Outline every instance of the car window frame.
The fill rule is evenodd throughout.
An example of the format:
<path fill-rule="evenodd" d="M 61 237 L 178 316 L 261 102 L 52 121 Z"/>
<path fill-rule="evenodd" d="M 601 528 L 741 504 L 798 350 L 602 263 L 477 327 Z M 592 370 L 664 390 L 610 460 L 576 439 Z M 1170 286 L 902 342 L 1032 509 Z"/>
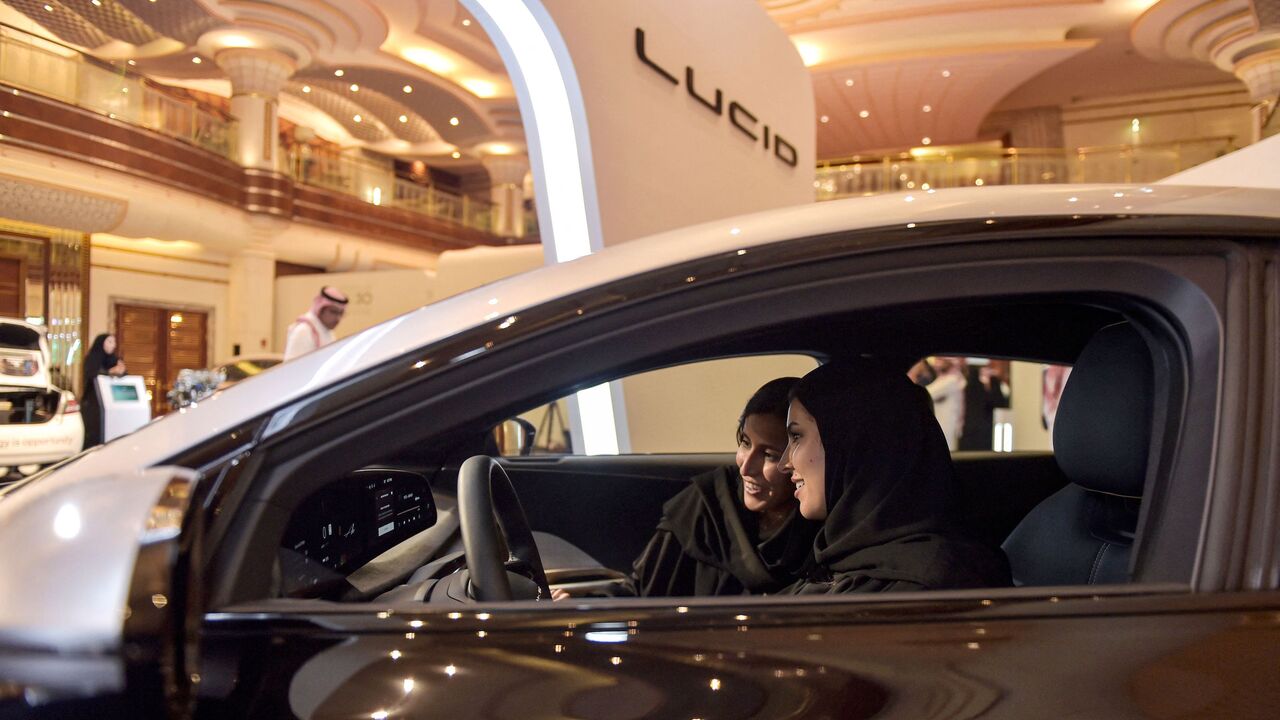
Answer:
<path fill-rule="evenodd" d="M 1142 316 L 1144 312 L 1140 306 L 1145 290 L 1148 295 L 1187 289 L 1187 288 L 1157 287 L 1133 289 L 1131 277 L 1127 283 L 1122 273 L 1105 280 L 1093 271 L 1106 267 L 1114 271 L 1118 265 L 1144 267 L 1149 271 L 1169 271 L 1164 265 L 1177 265 L 1180 259 L 1214 259 L 1220 264 L 1225 256 L 1239 248 L 1230 242 L 1214 242 L 1208 238 L 1188 243 L 1176 233 L 1159 243 L 1149 239 L 1139 241 L 1129 237 L 1124 233 L 1116 233 L 1111 237 L 1097 238 L 1087 249 L 1079 244 L 1058 245 L 1062 239 L 1041 233 L 1042 237 L 1034 239 L 1035 243 L 1024 248 L 1042 251 L 1058 246 L 1055 262 L 1069 257 L 1077 265 L 1076 269 L 1091 279 L 1095 291 L 1100 296 L 1109 292 L 1114 293 L 1114 300 L 1121 305 L 1130 302 L 1140 303 L 1129 309 Z M 844 260 L 852 259 L 858 267 L 856 272 L 847 277 L 840 273 L 833 277 L 830 273 L 812 272 L 823 265 L 797 264 L 774 268 L 770 272 L 786 272 L 801 269 L 809 271 L 809 277 L 798 276 L 791 272 L 791 282 L 797 284 L 783 287 L 793 292 L 800 286 L 810 290 L 821 285 L 840 285 L 851 282 L 865 282 L 889 270 L 899 273 L 910 272 L 938 273 L 944 267 L 948 273 L 955 269 L 948 265 L 944 256 L 939 264 L 939 252 L 945 254 L 949 249 L 936 247 L 929 250 L 934 266 L 923 270 L 914 266 L 909 260 L 920 248 L 895 247 L 880 253 L 847 253 L 840 258 L 825 258 L 828 263 L 833 259 Z M 459 367 L 452 368 L 450 388 L 438 388 L 430 400 L 410 401 L 416 405 L 443 403 L 447 408 L 449 399 L 456 403 L 457 394 L 471 385 L 487 382 L 498 383 L 512 378 L 504 377 L 495 379 L 487 376 L 492 369 L 490 360 L 500 354 L 496 353 L 484 353 Z M 988 255 L 988 260 L 981 261 L 984 252 L 975 252 L 975 246 L 966 244 L 951 262 L 969 265 L 987 263 L 988 268 L 997 267 L 1006 272 L 1010 264 L 1021 264 L 1030 263 L 1042 272 L 1050 265 L 1044 258 L 1017 257 L 1009 259 L 1007 243 L 993 243 L 985 250 L 996 250 L 997 255 Z M 597 364 L 602 369 L 600 377 L 591 377 L 580 381 L 578 386 L 583 386 L 626 373 L 628 364 L 642 363 L 642 359 L 626 356 L 618 357 L 616 350 L 612 353 L 604 351 Z M 294 457 L 279 463 L 265 462 L 266 468 L 271 471 L 258 479 L 263 486 L 257 494 L 273 497 L 271 486 L 272 481 L 279 483 L 281 477 L 297 471 L 301 465 L 301 461 Z M 452 357 L 457 358 L 456 349 L 474 344 L 478 338 L 454 338 L 443 344 L 450 347 L 432 348 L 413 354 L 413 358 L 419 358 L 415 364 L 437 358 L 447 359 L 451 351 L 455 353 Z M 1198 377 L 1206 377 L 1211 380 L 1204 392 L 1211 392 L 1210 404 L 1216 403 L 1218 380 L 1217 365 L 1197 367 Z M 311 423 L 302 423 L 291 428 L 292 432 L 282 434 L 273 440 L 268 439 L 262 450 L 271 453 L 271 446 L 284 447 L 289 436 L 295 438 Z M 592 335 L 589 322 L 563 331 L 578 336 L 578 342 L 584 342 L 588 344 L 601 342 L 600 338 Z M 1184 398 L 1172 398 L 1167 408 L 1170 415 L 1184 416 L 1189 408 Z M 1147 308 L 1148 316 L 1143 318 L 1143 323 L 1156 327 L 1169 319 L 1159 317 L 1163 311 Z M 1208 312 L 1212 317 L 1222 301 L 1211 302 L 1206 295 L 1204 307 L 1197 308 L 1197 312 Z M 1142 527 L 1149 530 L 1153 521 L 1149 517 L 1155 513 L 1148 508 L 1155 503 L 1144 503 L 1144 516 Z M 1176 582 L 1190 585 L 1190 578 L 1182 577 L 1171 580 L 1158 576 L 1149 578 L 1153 583 Z M 1174 464 L 1172 458 L 1167 462 L 1160 462 L 1162 466 L 1172 465 L 1175 469 L 1185 473 L 1188 458 L 1176 458 L 1182 462 Z M 1171 448 L 1177 445 L 1177 432 L 1182 429 L 1182 423 L 1173 423 L 1173 437 L 1156 440 L 1161 443 L 1172 439 Z M 506 351 L 527 353 L 539 345 L 535 343 L 527 346 L 513 345 Z M 1204 465 L 1205 472 L 1198 486 L 1191 488 L 1192 492 L 1206 490 L 1208 465 Z M 1212 281 L 1215 271 L 1210 268 L 1201 268 L 1195 271 L 1203 275 L 1200 279 Z M 1202 442 L 1199 449 L 1202 454 L 1211 454 L 1213 442 L 1211 437 L 1207 443 Z M 683 267 L 667 269 L 666 273 L 674 276 L 690 272 L 689 268 Z M 502 376 L 519 370 L 523 363 L 517 362 L 501 371 Z M 323 416 L 317 404 L 312 404 L 310 420 Z M 1076 294 L 1079 288 L 1064 286 L 1053 292 Z M 343 435 L 343 422 L 330 427 L 331 434 Z M 767 296 L 781 291 L 772 293 L 767 289 L 763 289 L 755 301 L 767 300 Z M 1196 531 L 1200 528 L 1198 517 L 1203 508 L 1198 506 L 1193 508 L 1196 516 Z M 222 595 L 224 600 L 234 600 L 236 593 L 223 591 Z M 1177 358 L 1167 358 L 1165 365 L 1177 365 Z M 963 296 L 948 292 L 944 296 L 951 300 Z M 298 419 L 300 409 L 289 409 L 294 419 Z M 1167 281 L 1179 277 L 1180 273 L 1168 273 Z M 969 296 L 982 297 L 985 293 L 970 291 Z M 895 303 L 875 302 L 870 304 L 876 306 L 891 305 Z M 849 239 L 848 245 L 857 248 L 856 239 Z M 1211 344 L 1216 348 L 1221 346 L 1221 337 Z M 1167 327 L 1162 332 L 1166 332 L 1172 337 L 1176 336 L 1177 330 L 1171 333 Z M 650 322 L 666 322 L 671 319 L 663 317 Z M 481 335 L 492 335 L 491 329 L 485 328 Z M 333 388 L 333 393 L 341 393 L 345 388 Z M 305 403 L 316 403 L 318 398 L 311 398 Z M 1205 398 L 1199 398 L 1201 409 L 1205 403 Z M 1166 303 L 1165 308 L 1174 307 L 1175 303 Z M 358 383 L 347 383 L 348 389 Z M 1171 525 L 1179 523 L 1171 521 L 1163 524 Z M 1223 234 L 1219 232 L 1215 235 L 1221 239 Z M 1210 288 L 1211 293 L 1221 288 Z M 1054 257 L 1055 253 L 1051 252 L 1048 257 Z M 1152 563 L 1162 560 L 1157 557 Z M 1164 425 L 1169 426 L 1168 417 Z M 1163 451 L 1162 458 L 1169 453 Z M 816 240 L 830 240 L 825 237 Z M 1187 281 L 1189 287 L 1195 284 Z M 431 383 L 424 381 L 424 387 Z M 749 274 L 743 273 L 744 280 Z M 1216 324 L 1211 330 L 1216 332 Z M 863 233 L 851 233 L 855 236 Z M 324 405 L 321 398 L 319 405 Z"/>

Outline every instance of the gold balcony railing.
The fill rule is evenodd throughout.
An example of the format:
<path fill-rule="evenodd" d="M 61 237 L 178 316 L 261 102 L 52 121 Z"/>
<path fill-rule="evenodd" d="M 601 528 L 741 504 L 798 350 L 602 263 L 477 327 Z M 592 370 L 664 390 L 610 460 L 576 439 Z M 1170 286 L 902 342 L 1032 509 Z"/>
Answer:
<path fill-rule="evenodd" d="M 1001 148 L 984 145 L 915 148 L 910 151 L 886 156 L 860 156 L 821 162 L 816 172 L 815 187 L 818 200 L 920 189 L 924 190 L 989 185 L 1064 183 L 1139 183 L 1152 182 L 1220 156 L 1236 148 L 1233 137 L 1223 136 L 1164 143 L 1069 149 L 1033 149 Z"/>
<path fill-rule="evenodd" d="M 170 96 L 147 85 L 139 78 L 88 58 L 72 49 L 7 26 L 0 26 L 0 82 L 67 103 L 183 140 L 227 158 L 232 158 L 236 134 L 234 122 L 199 108 L 195 103 Z"/>
<path fill-rule="evenodd" d="M 302 145 L 289 149 L 289 172 L 297 182 L 327 189 L 358 198 L 375 205 L 399 208 L 454 222 L 469 228 L 486 232 L 492 232 L 492 204 L 484 200 L 452 193 L 430 186 L 421 185 L 396 177 L 391 161 L 381 163 L 365 157 L 314 151 L 309 146 Z"/>

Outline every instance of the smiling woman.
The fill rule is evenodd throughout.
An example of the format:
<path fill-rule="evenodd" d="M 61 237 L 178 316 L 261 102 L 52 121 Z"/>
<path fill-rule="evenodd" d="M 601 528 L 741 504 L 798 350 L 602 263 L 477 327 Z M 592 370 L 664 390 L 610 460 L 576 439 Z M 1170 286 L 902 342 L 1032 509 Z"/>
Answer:
<path fill-rule="evenodd" d="M 808 576 L 788 589 L 795 594 L 871 592 L 1011 585 L 1007 558 L 998 550 L 954 535 L 953 509 L 956 490 L 948 448 L 923 391 L 904 375 L 863 360 L 850 359 L 825 365 L 807 374 L 794 388 L 788 416 L 789 443 L 782 469 L 791 471 L 802 514 L 808 519 L 825 521 L 814 545 L 815 566 L 809 568 Z"/>

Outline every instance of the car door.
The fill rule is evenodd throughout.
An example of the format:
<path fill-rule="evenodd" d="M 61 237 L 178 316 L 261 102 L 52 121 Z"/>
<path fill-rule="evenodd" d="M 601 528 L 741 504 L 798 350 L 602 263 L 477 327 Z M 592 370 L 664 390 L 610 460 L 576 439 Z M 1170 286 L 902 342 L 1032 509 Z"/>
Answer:
<path fill-rule="evenodd" d="M 1275 526 L 1262 521 L 1251 499 L 1274 496 L 1273 460 L 1248 439 L 1275 425 L 1274 337 L 1276 275 L 1271 246 L 1211 221 L 1180 218 L 1175 229 L 1157 219 L 1108 223 L 1030 222 L 1001 230 L 963 225 L 929 229 L 932 246 L 906 231 L 880 231 L 874 248 L 857 236 L 799 242 L 746 266 L 721 258 L 637 280 L 646 290 L 609 289 L 626 300 L 579 323 L 521 337 L 485 330 L 405 359 L 424 364 L 491 342 L 490 351 L 423 377 L 392 367 L 287 412 L 307 422 L 296 430 L 287 421 L 259 443 L 241 481 L 247 488 L 223 532 L 211 537 L 211 605 L 203 625 L 205 669 L 200 708 L 209 715 L 332 717 L 951 717 L 1255 715 L 1277 708 L 1280 594 L 1275 593 Z M 1159 378 L 1151 466 L 1129 585 L 1000 588 L 880 596 L 696 598 L 397 607 L 273 600 L 253 553 L 271 549 L 278 513 L 322 476 L 376 459 L 410 441 L 431 443 L 447 456 L 526 402 L 684 359 L 732 354 L 750 340 L 780 352 L 822 336 L 829 340 L 802 349 L 833 352 L 890 347 L 901 353 L 918 349 L 910 319 L 931 332 L 954 333 L 954 351 L 969 352 L 955 325 L 927 318 L 977 303 L 986 336 L 1048 359 L 1070 333 L 1089 331 L 1098 308 L 1138 322 L 1150 336 Z M 1051 334 L 1021 309 L 1070 306 Z M 562 499 L 541 494 L 528 481 L 529 506 Z M 592 306 L 590 298 L 573 298 L 548 313 Z M 830 337 L 829 328 L 857 328 L 856 336 Z M 379 391 L 398 387 L 394 407 Z M 539 328 L 537 308 L 523 318 Z M 685 277 L 717 277 L 699 286 Z"/>

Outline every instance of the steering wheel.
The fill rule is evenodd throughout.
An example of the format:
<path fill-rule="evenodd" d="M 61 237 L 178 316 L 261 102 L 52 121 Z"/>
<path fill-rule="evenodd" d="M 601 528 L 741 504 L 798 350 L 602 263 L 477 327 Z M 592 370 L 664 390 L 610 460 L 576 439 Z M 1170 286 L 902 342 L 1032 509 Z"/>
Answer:
<path fill-rule="evenodd" d="M 543 565 L 524 512 L 508 476 L 500 464 L 492 457 L 477 455 L 466 460 L 458 472 L 458 503 L 462 538 L 473 598 L 480 601 L 513 600 L 513 594 L 507 566 L 508 559 L 514 559 L 538 587 L 541 598 L 550 599 L 551 595 Z"/>

